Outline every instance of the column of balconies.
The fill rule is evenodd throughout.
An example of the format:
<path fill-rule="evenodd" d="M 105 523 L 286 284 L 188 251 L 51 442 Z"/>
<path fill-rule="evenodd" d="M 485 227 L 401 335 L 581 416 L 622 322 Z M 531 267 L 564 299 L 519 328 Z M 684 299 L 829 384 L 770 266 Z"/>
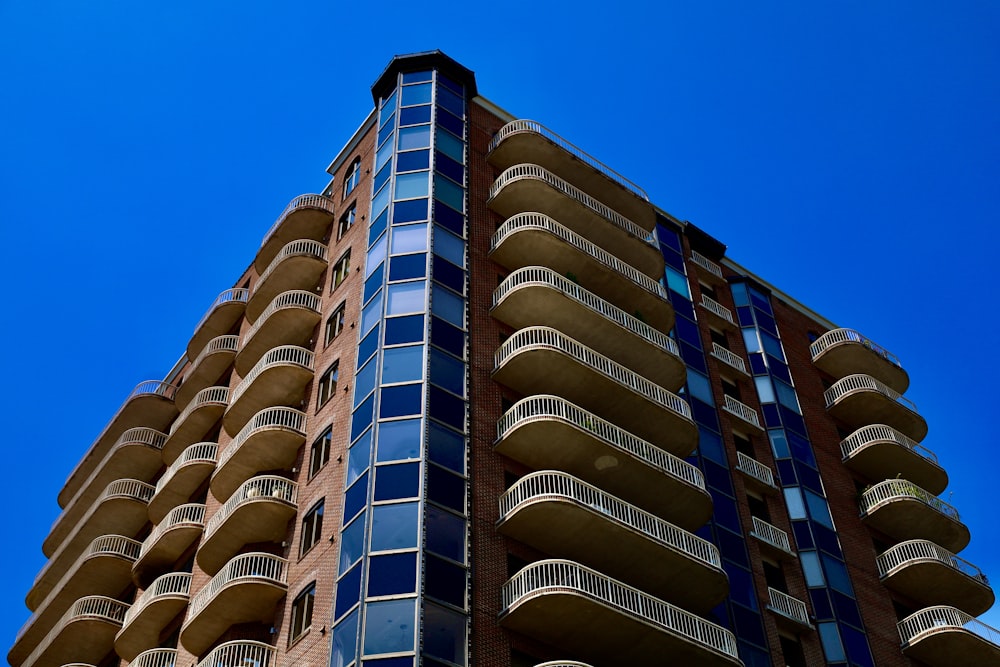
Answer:
<path fill-rule="evenodd" d="M 294 290 L 277 295 L 243 336 L 235 360 L 235 369 L 241 376 L 246 374 L 268 351 L 280 345 L 301 345 L 307 343 L 321 317 L 321 299 L 314 293 L 301 290 Z"/>
<path fill-rule="evenodd" d="M 166 516 L 152 531 L 142 544 L 141 550 L 132 568 L 132 577 L 141 586 L 145 586 L 160 575 L 174 567 L 183 554 L 200 538 L 205 528 L 205 516 L 206 506 L 202 504 L 186 504 L 174 508 Z"/>
<path fill-rule="evenodd" d="M 845 464 L 871 481 L 876 482 L 898 476 L 909 481 L 934 494 L 939 494 L 946 488 L 948 481 L 947 472 L 939 465 L 936 455 L 931 451 L 892 427 L 880 423 L 859 428 L 841 442 L 842 457 Z"/>
<path fill-rule="evenodd" d="M 828 413 L 853 428 L 877 424 L 887 425 L 901 432 L 907 437 L 917 441 L 923 440 L 927 433 L 927 423 L 918 412 L 914 403 L 872 376 L 863 374 L 853 374 L 840 379 L 824 393 Z"/>
<path fill-rule="evenodd" d="M 319 241 L 324 238 L 336 212 L 336 205 L 330 198 L 317 194 L 304 194 L 293 199 L 285 208 L 265 235 L 254 262 L 254 266 L 258 274 L 264 273 L 283 247 L 294 240 L 309 239 Z"/>
<path fill-rule="evenodd" d="M 223 423 L 227 432 L 231 434 L 238 433 L 251 418 L 265 408 L 280 405 L 298 405 L 303 398 L 306 385 L 314 378 L 314 354 L 310 350 L 292 345 L 284 345 L 268 350 L 230 394 L 230 403 L 223 416 Z"/>
<path fill-rule="evenodd" d="M 759 431 L 763 430 L 757 411 L 741 402 L 732 396 L 724 395 L 724 402 L 722 407 L 726 412 L 739 418 L 743 423 L 752 427 Z"/>
<path fill-rule="evenodd" d="M 189 446 L 181 454 L 167 469 L 157 482 L 154 493 L 148 505 L 149 516 L 154 524 L 158 524 L 174 508 L 189 501 L 192 495 L 211 474 L 215 468 L 218 454 L 218 445 L 214 442 L 201 442 Z"/>
<path fill-rule="evenodd" d="M 241 430 L 222 452 L 212 475 L 210 484 L 213 495 L 217 498 L 229 498 L 238 487 L 255 474 L 265 471 L 288 469 L 295 461 L 300 447 L 305 441 L 305 413 L 292 408 L 282 407 L 270 407 L 256 414 Z"/>
<path fill-rule="evenodd" d="M 222 292 L 214 301 L 196 326 L 187 347 L 187 359 L 197 359 L 211 340 L 227 335 L 244 313 L 249 294 L 249 290 L 245 288 L 232 288 Z"/>
<path fill-rule="evenodd" d="M 987 665 L 1000 664 L 1000 631 L 953 607 L 947 606 L 934 606 L 920 610 L 897 623 L 904 654 L 931 667 L 980 667 Z"/>
<path fill-rule="evenodd" d="M 163 461 L 169 465 L 190 445 L 200 441 L 212 428 L 222 415 L 228 405 L 229 391 L 228 386 L 213 386 L 199 391 L 193 399 L 184 409 L 171 425 L 169 434 L 163 446 Z"/>
<path fill-rule="evenodd" d="M 101 664 L 106 656 L 113 651 L 114 636 L 120 628 L 129 605 L 106 596 L 88 596 L 75 601 L 45 638 L 26 659 L 14 667 L 58 667 L 71 663 Z"/>
<path fill-rule="evenodd" d="M 191 363 L 184 377 L 184 382 L 176 389 L 175 402 L 179 409 L 183 410 L 199 391 L 216 383 L 232 363 L 238 348 L 239 337 L 235 335 L 223 335 L 212 339 L 208 342 Z"/>
<path fill-rule="evenodd" d="M 969 544 L 970 536 L 969 530 L 960 520 L 959 513 L 954 507 L 908 480 L 900 479 L 889 479 L 874 485 L 862 493 L 860 502 L 862 522 L 897 541 L 924 539 L 929 540 L 953 552 L 958 552 Z"/>
<path fill-rule="evenodd" d="M 857 331 L 842 328 L 829 331 L 813 342 L 810 347 L 813 364 L 838 380 L 854 374 L 863 374 L 873 377 L 899 393 L 905 392 L 909 384 L 909 379 L 898 358 Z"/>
<path fill-rule="evenodd" d="M 978 615 L 988 610 L 994 602 L 994 594 L 985 576 L 978 567 L 928 540 L 910 540 L 896 545 L 879 556 L 876 561 L 880 579 L 887 587 L 920 605 L 950 605 L 972 615 Z"/>
<path fill-rule="evenodd" d="M 283 247 L 255 283 L 246 307 L 246 318 L 254 323 L 272 300 L 280 294 L 292 290 L 312 290 L 327 266 L 327 246 L 317 241 L 303 239 L 290 242 Z"/>
<path fill-rule="evenodd" d="M 114 644 L 116 653 L 133 664 L 139 655 L 152 649 L 160 643 L 161 633 L 188 605 L 190 593 L 191 574 L 178 572 L 165 574 L 156 579 L 136 600 L 124 615 L 122 628 L 115 637 Z"/>

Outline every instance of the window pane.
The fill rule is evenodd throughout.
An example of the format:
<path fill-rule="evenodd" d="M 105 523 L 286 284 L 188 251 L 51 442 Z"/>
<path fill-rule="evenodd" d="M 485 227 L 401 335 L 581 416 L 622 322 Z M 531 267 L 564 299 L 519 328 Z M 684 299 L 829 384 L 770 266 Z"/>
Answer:
<path fill-rule="evenodd" d="M 466 665 L 466 648 L 468 643 L 466 637 L 466 616 L 433 604 L 425 604 L 425 611 L 424 649 L 427 654 L 460 665 Z"/>
<path fill-rule="evenodd" d="M 418 85 L 407 85 L 402 88 L 401 106 L 408 106 L 422 104 L 430 104 L 432 95 L 432 83 L 425 83 Z"/>
<path fill-rule="evenodd" d="M 430 125 L 423 125 L 399 129 L 398 149 L 402 151 L 411 149 L 426 148 L 430 146 Z"/>
<path fill-rule="evenodd" d="M 710 404 L 714 403 L 709 379 L 704 375 L 688 369 L 688 388 L 692 396 Z"/>
<path fill-rule="evenodd" d="M 371 547 L 372 551 L 395 550 L 399 549 L 414 548 L 418 547 L 419 507 L 418 503 L 404 503 L 402 504 L 379 505 L 372 508 L 373 523 L 372 528 Z"/>
<path fill-rule="evenodd" d="M 464 156 L 465 148 L 464 143 L 453 135 L 438 128 L 435 135 L 436 143 L 436 148 L 460 163 L 464 163 Z"/>
<path fill-rule="evenodd" d="M 372 274 L 381 264 L 385 258 L 387 246 L 387 235 L 383 234 L 372 246 L 368 252 L 365 272 L 366 278 Z"/>
<path fill-rule="evenodd" d="M 378 293 L 372 300 L 362 311 L 362 332 L 365 333 L 377 324 L 382 315 L 382 294 Z"/>
<path fill-rule="evenodd" d="M 447 204 L 459 212 L 464 211 L 464 203 L 465 193 L 463 188 L 447 179 L 436 175 L 434 197 Z"/>
<path fill-rule="evenodd" d="M 397 99 L 397 95 L 395 90 L 392 95 L 383 100 L 380 116 L 380 127 L 389 118 L 396 109 Z"/>
<path fill-rule="evenodd" d="M 742 331 L 746 348 L 749 353 L 759 352 L 762 350 L 759 339 L 755 328 L 744 328 Z"/>
<path fill-rule="evenodd" d="M 431 105 L 418 106 L 402 109 L 400 115 L 400 126 L 428 123 L 431 121 Z"/>
<path fill-rule="evenodd" d="M 832 520 L 827 503 L 822 497 L 806 489 L 803 493 L 812 519 L 828 528 L 833 529 L 833 525 Z"/>
<path fill-rule="evenodd" d="M 774 385 L 777 393 L 778 401 L 787 408 L 801 415 L 801 413 L 796 394 L 793 388 L 781 381 L 775 380 Z"/>
<path fill-rule="evenodd" d="M 465 267 L 465 244 L 463 240 L 439 226 L 435 226 L 433 232 L 434 253 L 461 267 Z"/>
<path fill-rule="evenodd" d="M 394 554 L 371 557 L 369 561 L 368 596 L 372 597 L 412 593 L 416 592 L 417 552 Z"/>
<path fill-rule="evenodd" d="M 357 373 L 355 381 L 356 384 L 354 401 L 356 405 L 362 401 L 375 387 L 377 363 L 373 360 L 368 363 Z"/>
<path fill-rule="evenodd" d="M 772 448 L 775 458 L 790 458 L 791 455 L 789 449 L 787 439 L 783 430 L 770 430 L 768 433 Z"/>
<path fill-rule="evenodd" d="M 812 587 L 819 587 L 825 585 L 825 581 L 817 552 L 813 551 L 800 551 L 799 555 L 807 586 Z"/>
<path fill-rule="evenodd" d="M 776 399 L 772 385 L 769 377 L 765 376 L 758 376 L 754 378 L 758 395 L 761 403 L 774 403 Z"/>
<path fill-rule="evenodd" d="M 817 624 L 823 649 L 828 662 L 840 662 L 845 660 L 846 658 L 837 627 L 836 623 L 821 623 Z"/>
<path fill-rule="evenodd" d="M 420 477 L 420 462 L 376 466 L 374 501 L 380 501 L 419 497 Z"/>
<path fill-rule="evenodd" d="M 408 199 L 428 196 L 429 190 L 429 172 L 414 172 L 416 173 L 401 174 L 396 176 L 395 191 L 394 199 Z"/>
<path fill-rule="evenodd" d="M 398 652 L 413 651 L 415 644 L 415 621 L 416 599 L 405 599 L 375 602 L 366 605 L 366 616 L 364 638 L 364 655 Z"/>
<path fill-rule="evenodd" d="M 398 254 L 427 251 L 427 224 L 417 224 L 415 225 L 407 225 L 393 228 L 392 233 L 392 246 L 391 250 L 392 254 Z"/>
<path fill-rule="evenodd" d="M 666 267 L 665 271 L 667 282 L 667 286 L 671 289 L 689 299 L 691 298 L 686 277 L 670 267 Z"/>
<path fill-rule="evenodd" d="M 375 169 L 377 173 L 383 166 L 387 164 L 391 157 L 393 152 L 393 142 L 391 138 L 376 152 L 376 158 Z"/>
<path fill-rule="evenodd" d="M 840 561 L 823 554 L 822 559 L 829 583 L 833 589 L 850 596 L 854 595 L 849 576 L 845 565 Z"/>
<path fill-rule="evenodd" d="M 420 458 L 421 432 L 422 421 L 418 419 L 386 422 L 379 425 L 377 452 L 377 458 L 378 462 L 406 459 Z"/>
<path fill-rule="evenodd" d="M 464 327 L 464 315 L 465 305 L 463 299 L 446 289 L 435 285 L 432 290 L 432 312 L 436 315 L 459 327 Z"/>
<path fill-rule="evenodd" d="M 408 314 L 409 313 L 421 312 L 425 310 L 425 295 L 426 281 L 421 281 L 404 283 L 392 284 L 388 286 L 387 305 L 386 312 L 387 316 Z"/>
<path fill-rule="evenodd" d="M 395 385 L 381 389 L 381 399 L 379 407 L 379 415 L 381 419 L 421 414 L 422 410 L 421 400 L 422 394 L 422 385 L 418 384 L 410 385 Z"/>
<path fill-rule="evenodd" d="M 346 485 L 351 485 L 367 468 L 370 462 L 370 455 L 372 436 L 372 430 L 369 429 L 366 434 L 357 440 L 353 445 L 349 451 L 348 458 L 348 465 Z"/>
<path fill-rule="evenodd" d="M 784 493 L 789 515 L 791 519 L 803 519 L 807 518 L 804 502 L 802 498 L 801 492 L 797 487 L 784 488 Z"/>
<path fill-rule="evenodd" d="M 389 281 L 395 281 L 422 278 L 426 277 L 426 253 L 401 255 L 390 258 L 390 262 Z"/>
<path fill-rule="evenodd" d="M 386 328 L 385 345 L 393 345 L 411 342 L 423 341 L 424 335 L 424 318 L 422 314 L 402 317 L 390 318 L 386 320 Z"/>
<path fill-rule="evenodd" d="M 344 667 L 355 659 L 357 648 L 358 609 L 333 629 L 331 667 Z"/>
<path fill-rule="evenodd" d="M 436 349 L 432 349 L 430 356 L 430 381 L 460 396 L 465 396 L 465 377 L 466 373 L 464 363 L 447 354 Z"/>
<path fill-rule="evenodd" d="M 428 506 L 426 520 L 427 548 L 433 552 L 464 564 L 466 556 L 466 523 L 464 519 L 442 509 L 432 506 Z"/>
<path fill-rule="evenodd" d="M 365 515 L 362 514 L 343 530 L 341 535 L 341 539 L 339 571 L 342 574 L 355 562 L 363 555 L 364 541 Z"/>
<path fill-rule="evenodd" d="M 445 427 L 431 422 L 428 427 L 428 455 L 430 460 L 464 475 L 466 460 L 466 449 L 464 436 Z"/>
<path fill-rule="evenodd" d="M 405 172 L 425 169 L 429 169 L 430 161 L 430 150 L 419 150 L 401 153 L 397 155 L 397 172 Z M 374 187 L 378 187 L 377 183 Z"/>

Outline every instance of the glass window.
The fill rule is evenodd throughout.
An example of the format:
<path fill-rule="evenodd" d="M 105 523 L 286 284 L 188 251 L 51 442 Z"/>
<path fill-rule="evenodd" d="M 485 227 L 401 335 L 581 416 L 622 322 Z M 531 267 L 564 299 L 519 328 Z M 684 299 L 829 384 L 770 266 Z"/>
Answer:
<path fill-rule="evenodd" d="M 444 153 L 456 161 L 464 164 L 464 159 L 465 147 L 464 142 L 447 132 L 439 128 L 435 134 L 436 144 L 436 148 Z"/>
<path fill-rule="evenodd" d="M 355 411 L 352 416 L 351 433 L 352 442 L 366 430 L 372 422 L 374 407 L 374 395 L 370 395 Z"/>
<path fill-rule="evenodd" d="M 690 301 L 691 297 L 687 280 L 685 276 L 670 267 L 666 267 L 665 271 L 667 286 L 674 291 L 682 295 Z"/>
<path fill-rule="evenodd" d="M 382 293 L 380 292 L 363 308 L 361 321 L 362 333 L 366 333 L 379 322 L 382 316 Z"/>
<path fill-rule="evenodd" d="M 419 503 L 398 503 L 397 504 L 377 505 L 372 508 L 372 528 L 371 547 L 372 551 L 380 551 L 416 548 L 419 543 Z"/>
<path fill-rule="evenodd" d="M 322 467 L 329 461 L 332 443 L 332 428 L 327 428 L 319 438 L 314 441 L 310 449 L 309 479 L 317 474 Z"/>
<path fill-rule="evenodd" d="M 423 341 L 424 337 L 424 315 L 411 315 L 402 317 L 388 318 L 385 324 L 386 330 L 385 341 L 385 345 L 395 345 L 405 343 Z"/>
<path fill-rule="evenodd" d="M 431 122 L 431 105 L 424 105 L 422 106 L 411 107 L 402 109 L 400 113 L 400 126 L 423 124 Z"/>
<path fill-rule="evenodd" d="M 393 207 L 393 224 L 396 225 L 404 223 L 426 220 L 428 216 L 427 212 L 429 199 L 423 198 L 396 202 Z"/>
<path fill-rule="evenodd" d="M 428 148 L 430 145 L 430 125 L 421 125 L 405 128 L 401 128 L 398 133 L 398 150 L 403 151 L 413 149 Z"/>
<path fill-rule="evenodd" d="M 307 512 L 302 521 L 302 529 L 300 539 L 300 556 L 308 552 L 319 540 L 321 536 L 325 501 L 321 500 Z"/>
<path fill-rule="evenodd" d="M 362 566 L 358 563 L 337 582 L 336 595 L 336 602 L 334 610 L 334 618 L 340 618 L 354 607 L 361 600 L 361 582 Z"/>
<path fill-rule="evenodd" d="M 420 197 L 427 197 L 429 193 L 429 172 L 417 172 L 397 175 L 395 183 L 395 194 L 394 199 L 398 200 L 403 199 L 410 199 Z"/>
<path fill-rule="evenodd" d="M 352 565 L 360 559 L 364 552 L 364 538 L 365 520 L 364 513 L 342 530 L 341 538 L 339 572 L 342 574 Z"/>
<path fill-rule="evenodd" d="M 782 351 L 780 341 L 776 338 L 765 331 L 761 331 L 760 336 L 763 344 L 763 348 L 765 352 L 778 359 L 784 361 L 785 358 Z"/>
<path fill-rule="evenodd" d="M 761 352 L 762 348 L 755 328 L 744 328 L 742 331 L 745 345 L 749 353 Z"/>
<path fill-rule="evenodd" d="M 688 388 L 691 395 L 705 402 L 710 404 L 714 403 L 710 383 L 708 377 L 699 373 L 693 371 L 688 369 Z"/>
<path fill-rule="evenodd" d="M 358 184 L 360 180 L 360 173 L 361 161 L 359 156 L 351 164 L 344 178 L 343 198 L 346 198 L 354 189 Z"/>
<path fill-rule="evenodd" d="M 396 227 L 392 228 L 392 244 L 391 251 L 394 255 L 399 254 L 417 252 L 422 252 L 427 250 L 427 224 L 416 224 Z"/>
<path fill-rule="evenodd" d="M 838 560 L 823 554 L 822 559 L 829 583 L 832 589 L 853 597 L 853 590 L 851 584 L 849 575 L 845 565 Z"/>
<path fill-rule="evenodd" d="M 337 261 L 331 272 L 331 290 L 336 288 L 346 280 L 350 272 L 350 250 Z"/>
<path fill-rule="evenodd" d="M 795 390 L 790 386 L 776 379 L 774 385 L 777 395 L 778 400 L 782 405 L 800 415 L 801 413 Z"/>
<path fill-rule="evenodd" d="M 417 83 L 432 80 L 432 70 L 425 70 L 427 71 L 408 72 L 403 74 L 402 81 L 403 84 Z"/>
<path fill-rule="evenodd" d="M 820 637 L 823 649 L 827 662 L 843 662 L 846 658 L 845 654 L 836 623 L 834 622 L 818 623 L 817 627 Z"/>
<path fill-rule="evenodd" d="M 465 121 L 453 114 L 446 111 L 438 106 L 437 120 L 437 125 L 446 129 L 460 138 L 464 138 L 465 132 Z"/>
<path fill-rule="evenodd" d="M 736 306 L 749 306 L 750 304 L 746 286 L 744 283 L 733 283 L 731 286 L 731 292 Z"/>
<path fill-rule="evenodd" d="M 383 144 L 378 150 L 376 154 L 375 171 L 377 172 L 388 163 L 392 156 L 393 152 L 393 144 L 390 134 L 390 139 Z M 382 210 L 373 208 L 372 210 Z"/>
<path fill-rule="evenodd" d="M 703 428 L 699 428 L 699 437 L 698 450 L 702 456 L 725 466 L 726 461 L 721 437 L 713 432 Z"/>
<path fill-rule="evenodd" d="M 379 501 L 414 498 L 419 496 L 421 463 L 417 462 L 376 466 L 374 500 Z"/>
<path fill-rule="evenodd" d="M 401 106 L 407 106 L 423 104 L 430 104 L 432 96 L 432 83 L 425 83 L 418 85 L 407 85 L 402 88 L 401 102 Z"/>
<path fill-rule="evenodd" d="M 461 563 L 465 563 L 466 553 L 466 523 L 464 519 L 435 506 L 428 506 L 426 518 L 426 545 L 429 550 L 435 553 Z"/>
<path fill-rule="evenodd" d="M 464 300 L 447 289 L 434 285 L 432 289 L 432 312 L 436 315 L 442 318 L 458 327 L 463 327 L 465 320 L 464 316 L 465 306 Z"/>
<path fill-rule="evenodd" d="M 375 387 L 377 366 L 376 362 L 373 360 L 365 364 L 358 372 L 355 379 L 355 392 L 354 401 L 356 405 L 366 398 Z"/>
<path fill-rule="evenodd" d="M 379 417 L 383 419 L 421 414 L 422 410 L 421 400 L 422 396 L 422 385 L 418 384 L 410 385 L 395 385 L 381 389 L 381 399 L 379 407 Z"/>
<path fill-rule="evenodd" d="M 435 176 L 434 183 L 434 194 L 435 198 L 458 211 L 464 211 L 465 191 L 461 186 L 446 178 L 439 176 Z"/>
<path fill-rule="evenodd" d="M 401 255 L 390 258 L 390 262 L 389 281 L 409 280 L 426 277 L 426 254 L 420 253 L 418 254 Z"/>
<path fill-rule="evenodd" d="M 435 169 L 438 173 L 442 174 L 459 185 L 465 185 L 465 170 L 462 164 L 452 159 L 440 151 L 435 151 Z"/>
<path fill-rule="evenodd" d="M 799 556 L 806 582 L 808 587 L 821 587 L 825 585 L 825 582 L 817 551 L 800 551 Z"/>
<path fill-rule="evenodd" d="M 372 556 L 369 561 L 368 596 L 373 597 L 404 594 L 416 592 L 417 553 L 413 552 Z"/>
<path fill-rule="evenodd" d="M 434 253 L 446 259 L 452 263 L 460 267 L 465 267 L 465 243 L 462 239 L 439 226 L 435 226 L 433 230 L 433 235 Z"/>
<path fill-rule="evenodd" d="M 341 303 L 328 318 L 326 322 L 324 335 L 325 341 L 326 346 L 343 331 L 345 324 L 346 303 Z"/>
<path fill-rule="evenodd" d="M 465 231 L 465 220 L 463 214 L 447 206 L 442 205 L 438 206 L 436 204 L 434 212 L 434 220 L 446 229 L 460 236 L 464 235 Z"/>
<path fill-rule="evenodd" d="M 371 247 L 368 252 L 365 271 L 365 275 L 366 279 L 373 274 L 373 272 L 382 267 L 382 263 L 386 256 L 387 246 L 387 235 L 383 234 Z"/>
<path fill-rule="evenodd" d="M 810 515 L 813 520 L 828 528 L 833 529 L 833 523 L 826 500 L 820 496 L 807 489 L 803 491 Z"/>
<path fill-rule="evenodd" d="M 783 489 L 787 507 L 791 519 L 803 519 L 807 518 L 806 513 L 805 506 L 800 489 L 796 487 L 790 487 Z"/>
<path fill-rule="evenodd" d="M 383 354 L 382 384 L 418 381 L 423 378 L 424 366 L 424 345 L 411 346 L 385 349 Z"/>
<path fill-rule="evenodd" d="M 331 667 L 344 667 L 354 661 L 357 651 L 358 611 L 356 610 L 333 629 L 331 647 Z"/>
<path fill-rule="evenodd" d="M 368 237 L 368 242 L 369 248 L 382 234 L 387 226 L 389 211 L 386 208 L 370 225 Z"/>
<path fill-rule="evenodd" d="M 358 358 L 359 362 L 363 362 L 375 354 L 380 340 L 380 329 L 377 325 L 372 331 L 366 334 L 359 344 L 358 349 Z"/>
<path fill-rule="evenodd" d="M 410 151 L 398 154 L 396 162 L 397 173 L 404 172 L 429 169 L 430 163 L 430 150 L 418 150 L 416 151 Z"/>
<path fill-rule="evenodd" d="M 438 98 L 437 103 L 442 107 L 453 113 L 457 116 L 464 116 L 464 102 L 462 98 L 445 88 L 438 88 Z"/>
<path fill-rule="evenodd" d="M 412 419 L 389 422 L 385 422 L 379 425 L 378 441 L 376 458 L 378 462 L 420 458 L 422 423 L 421 419 Z"/>
<path fill-rule="evenodd" d="M 415 648 L 415 625 L 416 599 L 403 599 L 374 602 L 366 604 L 366 617 L 364 637 L 364 655 L 411 651 Z"/>
<path fill-rule="evenodd" d="M 756 376 L 754 379 L 758 395 L 761 403 L 774 403 L 776 399 L 772 385 L 769 377 L 765 376 Z"/>
<path fill-rule="evenodd" d="M 294 641 L 310 628 L 315 598 L 315 582 L 313 582 L 301 593 L 296 597 L 292 605 L 291 616 L 291 624 L 289 636 L 289 641 Z"/>
<path fill-rule="evenodd" d="M 341 217 L 338 224 L 337 238 L 340 239 L 353 225 L 356 219 L 356 205 L 352 205 Z"/>
<path fill-rule="evenodd" d="M 424 590 L 427 596 L 464 609 L 466 605 L 467 578 L 465 568 L 452 562 L 430 555 L 425 559 L 424 574 L 425 585 Z"/>
<path fill-rule="evenodd" d="M 348 465 L 346 485 L 350 485 L 364 473 L 370 462 L 370 457 L 372 438 L 372 431 L 370 428 L 366 433 L 353 444 L 350 449 L 348 455 Z"/>
<path fill-rule="evenodd" d="M 447 660 L 450 664 L 455 664 L 463 666 L 467 664 L 466 652 L 468 644 L 466 633 L 467 619 L 465 615 L 433 604 L 425 604 L 424 611 L 425 615 L 424 648 L 427 655 Z"/>
<path fill-rule="evenodd" d="M 397 96 L 395 90 L 392 95 L 383 100 L 379 118 L 380 118 L 379 126 L 382 126 L 393 114 L 396 108 Z"/>
<path fill-rule="evenodd" d="M 790 452 L 786 436 L 783 430 L 776 429 L 774 430 L 769 430 L 768 433 L 773 453 L 776 458 L 790 458 Z"/>
<path fill-rule="evenodd" d="M 421 281 L 391 284 L 387 287 L 387 300 L 386 315 L 390 316 L 421 312 L 425 310 L 426 294 L 426 281 Z"/>
<path fill-rule="evenodd" d="M 319 381 L 317 395 L 317 408 L 321 407 L 336 394 L 337 384 L 339 373 L 339 361 L 335 362 L 324 372 Z"/>
<path fill-rule="evenodd" d="M 466 452 L 465 438 L 460 434 L 441 425 L 431 422 L 428 427 L 428 456 L 430 460 L 457 472 L 462 475 L 465 471 Z"/>
<path fill-rule="evenodd" d="M 435 348 L 430 351 L 430 381 L 460 396 L 465 396 L 465 381 L 466 371 L 464 363 L 447 354 Z"/>

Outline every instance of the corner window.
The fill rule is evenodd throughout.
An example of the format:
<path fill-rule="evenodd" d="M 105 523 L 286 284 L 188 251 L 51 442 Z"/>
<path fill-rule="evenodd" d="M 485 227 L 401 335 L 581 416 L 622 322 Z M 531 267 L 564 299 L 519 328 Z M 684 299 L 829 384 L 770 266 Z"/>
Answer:
<path fill-rule="evenodd" d="M 353 225 L 356 218 L 356 204 L 352 204 L 350 208 L 342 215 L 339 222 L 337 235 L 338 241 Z"/>
<path fill-rule="evenodd" d="M 341 303 L 326 321 L 325 330 L 325 345 L 329 345 L 330 342 L 340 334 L 344 327 L 345 323 L 345 319 L 346 303 Z"/>
<path fill-rule="evenodd" d="M 353 191 L 360 181 L 360 175 L 361 161 L 359 156 L 353 162 L 345 175 L 343 190 L 343 198 L 346 198 Z"/>
<path fill-rule="evenodd" d="M 331 365 L 325 373 L 320 378 L 318 390 L 317 407 L 322 407 L 335 394 L 337 386 L 337 382 L 339 374 L 339 361 Z"/>
<path fill-rule="evenodd" d="M 331 272 L 331 290 L 335 289 L 340 286 L 349 275 L 350 269 L 350 250 L 337 261 Z"/>
<path fill-rule="evenodd" d="M 322 527 L 325 501 L 321 500 L 305 515 L 302 521 L 302 529 L 300 541 L 300 556 L 308 552 L 320 539 L 322 531 Z"/>
<path fill-rule="evenodd" d="M 293 603 L 291 613 L 291 618 L 290 641 L 294 641 L 301 636 L 310 628 L 315 597 L 315 581 L 296 597 Z"/>

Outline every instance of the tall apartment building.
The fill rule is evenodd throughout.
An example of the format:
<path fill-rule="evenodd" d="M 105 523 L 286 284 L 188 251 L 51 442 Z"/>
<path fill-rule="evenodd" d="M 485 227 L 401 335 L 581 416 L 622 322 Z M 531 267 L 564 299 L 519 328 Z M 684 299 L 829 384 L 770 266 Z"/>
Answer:
<path fill-rule="evenodd" d="M 279 216 L 243 275 L 211 304 L 170 376 L 138 385 L 80 461 L 57 498 L 63 510 L 42 547 L 49 559 L 26 595 L 32 614 L 7 655 L 12 667 L 292 667 L 436 667 L 846 665 L 890 667 L 1000 664 L 998 633 L 976 620 L 995 597 L 978 568 L 957 556 L 970 539 L 956 509 L 938 498 L 949 479 L 932 452 L 920 444 L 928 425 L 907 398 L 908 373 L 893 355 L 855 330 L 839 328 L 725 257 L 724 244 L 651 203 L 640 187 L 536 122 L 514 119 L 478 94 L 473 73 L 437 51 L 395 58 L 372 86 L 375 108 L 330 165 L 327 189 L 295 198 Z"/>

